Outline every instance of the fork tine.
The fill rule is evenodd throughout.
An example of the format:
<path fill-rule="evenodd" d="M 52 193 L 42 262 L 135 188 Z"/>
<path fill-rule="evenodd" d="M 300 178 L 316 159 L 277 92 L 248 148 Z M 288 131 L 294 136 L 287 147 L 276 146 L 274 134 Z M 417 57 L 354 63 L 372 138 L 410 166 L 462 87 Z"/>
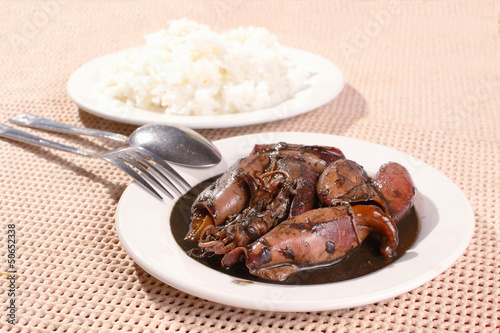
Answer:
<path fill-rule="evenodd" d="M 158 192 L 155 187 L 166 193 L 172 200 L 174 197 L 164 185 L 165 184 L 180 195 L 183 194 L 169 178 L 170 175 L 180 184 L 188 190 L 191 188 L 188 182 L 178 174 L 175 170 L 159 157 L 146 149 L 138 147 L 125 147 L 99 154 L 100 157 L 117 166 L 130 175 L 154 195 L 162 201 L 163 197 Z M 163 183 L 159 180 L 162 179 Z"/>
<path fill-rule="evenodd" d="M 153 164 L 147 159 L 142 156 L 142 155 L 135 151 L 131 151 L 126 153 L 130 159 L 128 162 L 132 164 L 137 168 L 141 170 L 145 174 L 149 174 L 151 170 L 155 175 L 156 175 L 165 181 L 169 186 L 172 189 L 180 195 L 182 195 L 182 193 L 175 185 L 157 166 Z M 168 190 L 158 181 L 159 186 L 161 186 L 168 194 Z M 147 168 L 144 168 L 143 165 L 147 166 Z M 154 176 L 152 178 L 156 180 Z"/>
<path fill-rule="evenodd" d="M 156 177 L 152 176 L 149 169 L 156 170 L 159 175 L 166 181 L 181 195 L 182 193 L 173 185 L 169 179 L 158 170 L 155 166 L 145 159 L 139 156 L 132 151 L 120 155 L 118 158 L 132 165 L 136 168 L 141 171 L 141 175 L 149 181 L 149 183 L 152 183 L 160 188 L 167 193 L 168 196 L 173 199 L 173 195 L 165 188 L 161 182 L 156 179 Z M 143 167 L 144 164 L 147 168 Z"/>
<path fill-rule="evenodd" d="M 133 178 L 137 181 L 151 193 L 155 196 L 160 200 L 163 201 L 163 197 L 142 177 L 132 168 L 121 160 L 121 159 L 113 157 L 114 156 L 103 155 L 101 157 L 110 163 L 118 167 L 127 173 Z"/>
<path fill-rule="evenodd" d="M 186 190 L 187 190 L 191 189 L 191 185 L 177 172 L 168 164 L 161 158 L 155 154 L 148 150 L 141 147 L 136 147 L 138 148 L 134 148 L 136 153 L 143 155 L 145 157 L 150 159 L 162 167 L 182 185 L 184 186 Z M 161 171 L 160 174 L 162 174 Z"/>

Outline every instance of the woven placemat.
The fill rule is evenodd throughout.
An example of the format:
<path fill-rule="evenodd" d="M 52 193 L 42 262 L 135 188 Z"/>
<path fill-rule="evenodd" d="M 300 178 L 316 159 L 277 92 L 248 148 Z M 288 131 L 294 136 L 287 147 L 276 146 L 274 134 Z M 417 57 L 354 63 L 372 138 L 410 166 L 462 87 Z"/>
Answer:
<path fill-rule="evenodd" d="M 197 1 L 72 1 L 68 0 L 20 1 L 1 0 L 0 41 L 0 122 L 6 123 L 9 117 L 22 112 L 29 112 L 73 124 L 130 134 L 135 127 L 99 118 L 78 109 L 68 97 L 65 87 L 68 78 L 76 68 L 96 57 L 143 43 L 143 35 L 166 27 L 168 20 L 187 17 L 221 30 L 251 25 L 263 26 L 279 37 L 280 43 L 319 54 L 335 62 L 343 71 L 346 81 L 345 89 L 335 100 L 311 112 L 294 118 L 253 126 L 199 131 L 212 140 L 244 134 L 273 131 L 319 132 L 353 137 L 392 147 L 424 161 L 446 175 L 465 193 L 475 213 L 476 226 L 472 240 L 466 251 L 451 267 L 428 283 L 400 296 L 375 304 L 335 311 L 295 313 L 250 310 L 213 303 L 177 290 L 151 276 L 132 260 L 119 242 L 114 221 L 117 202 L 130 180 L 127 175 L 101 161 L 0 139 L 0 258 L 1 268 L 0 303 L 0 326 L 2 331 L 21 332 L 104 332 L 109 331 L 242 332 L 293 331 L 342 332 L 498 332 L 500 328 L 499 287 L 500 237 L 500 111 L 500 6 L 498 1 L 445 0 L 441 1 L 300 1 L 296 0 L 250 1 L 237 0 Z M 111 143 L 37 131 L 38 135 L 87 148 L 112 147 Z M 14 262 L 9 266 L 9 239 L 15 239 Z"/>

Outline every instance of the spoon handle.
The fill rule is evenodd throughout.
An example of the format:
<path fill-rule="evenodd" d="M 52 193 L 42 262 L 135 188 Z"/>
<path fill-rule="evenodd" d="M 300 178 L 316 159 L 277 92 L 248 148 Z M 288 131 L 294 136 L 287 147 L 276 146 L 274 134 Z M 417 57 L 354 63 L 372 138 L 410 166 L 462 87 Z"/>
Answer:
<path fill-rule="evenodd" d="M 58 132 L 62 133 L 84 135 L 97 137 L 110 139 L 122 142 L 128 142 L 128 137 L 120 134 L 88 128 L 75 126 L 48 119 L 28 113 L 23 113 L 9 119 L 10 122 L 20 125 L 28 127 Z"/>

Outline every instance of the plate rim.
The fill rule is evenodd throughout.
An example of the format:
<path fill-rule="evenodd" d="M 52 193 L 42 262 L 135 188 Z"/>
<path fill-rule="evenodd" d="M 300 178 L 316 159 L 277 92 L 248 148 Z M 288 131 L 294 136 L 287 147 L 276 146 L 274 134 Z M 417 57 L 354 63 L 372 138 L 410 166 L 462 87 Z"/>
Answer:
<path fill-rule="evenodd" d="M 313 84 L 309 87 L 299 92 L 292 98 L 270 108 L 243 113 L 212 116 L 189 116 L 169 115 L 158 112 L 137 108 L 99 93 L 91 86 L 97 83 L 95 76 L 99 74 L 95 71 L 102 69 L 102 64 L 108 64 L 112 59 L 145 47 L 141 46 L 123 50 L 95 58 L 82 65 L 71 74 L 66 85 L 66 90 L 71 100 L 81 109 L 96 116 L 109 120 L 141 126 L 153 122 L 159 123 L 164 122 L 188 127 L 194 129 L 215 129 L 253 125 L 281 120 L 297 116 L 314 110 L 330 102 L 340 94 L 345 85 L 345 79 L 339 67 L 331 61 L 323 56 L 293 47 L 281 46 L 286 56 L 297 59 L 310 59 L 307 63 L 315 68 L 316 72 L 310 80 Z M 317 70 L 319 65 L 325 67 L 324 71 Z M 331 85 L 331 91 L 326 92 L 326 87 Z M 298 100 L 306 103 L 295 105 Z M 308 98 L 308 94 L 314 94 L 313 98 Z M 101 108 L 95 104 L 102 104 Z"/>
<path fill-rule="evenodd" d="M 460 246 L 453 249 L 448 255 L 445 261 L 429 269 L 424 273 L 419 275 L 418 279 L 414 279 L 404 284 L 404 288 L 389 288 L 383 292 L 379 290 L 365 295 L 361 298 L 355 298 L 333 301 L 329 299 L 320 301 L 311 299 L 307 301 L 290 301 L 282 302 L 278 299 L 266 299 L 257 301 L 253 297 L 238 295 L 231 298 L 221 297 L 211 290 L 206 290 L 204 286 L 193 288 L 185 288 L 184 282 L 172 277 L 165 279 L 163 272 L 156 267 L 149 266 L 127 241 L 126 237 L 123 233 L 120 213 L 123 203 L 122 199 L 132 191 L 144 191 L 135 183 L 131 183 L 124 192 L 118 204 L 116 214 L 116 227 L 120 241 L 127 252 L 138 265 L 161 281 L 173 287 L 195 296 L 223 304 L 257 310 L 272 311 L 292 311 L 296 312 L 336 310 L 370 304 L 392 298 L 415 289 L 439 275 L 452 265 L 462 254 L 466 249 L 472 238 L 475 225 L 474 216 L 471 206 L 464 194 L 450 179 L 433 167 L 404 153 L 389 147 L 358 139 L 321 133 L 299 132 L 271 132 L 269 133 L 260 133 L 237 136 L 215 141 L 214 144 L 218 145 L 236 140 L 262 142 L 262 140 L 256 140 L 260 134 L 269 137 L 277 136 L 282 137 L 304 137 L 311 135 L 328 138 L 345 140 L 358 144 L 366 144 L 370 147 L 377 147 L 402 155 L 420 168 L 425 167 L 426 171 L 430 170 L 453 188 L 455 194 L 465 201 L 461 207 L 465 210 L 468 228 L 462 235 Z M 256 283 L 257 288 L 264 286 L 269 289 L 290 290 L 316 290 L 318 285 L 304 286 L 264 284 Z M 326 284 L 330 287 L 334 284 L 338 286 L 349 284 L 354 280 L 364 280 L 373 275 L 373 273 L 356 279 Z M 394 266 L 397 262 L 375 273 L 386 270 L 394 270 Z M 204 268 L 212 271 L 210 268 Z"/>

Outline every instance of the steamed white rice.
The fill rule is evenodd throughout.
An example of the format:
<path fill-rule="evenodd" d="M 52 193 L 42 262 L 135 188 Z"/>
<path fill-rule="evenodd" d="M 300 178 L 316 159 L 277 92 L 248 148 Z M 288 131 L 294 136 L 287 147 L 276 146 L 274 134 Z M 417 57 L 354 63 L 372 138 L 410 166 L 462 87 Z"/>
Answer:
<path fill-rule="evenodd" d="M 241 28 L 218 34 L 208 27 L 189 20 L 177 20 L 171 22 L 168 29 L 145 36 L 146 47 L 139 51 L 130 53 L 119 59 L 103 72 L 97 88 L 106 95 L 142 109 L 152 109 L 178 115 L 212 115 L 254 111 L 274 106 L 290 98 L 296 93 L 306 87 L 306 81 L 312 75 L 309 71 L 285 58 L 275 36 L 271 35 L 266 29 L 253 27 Z"/>

